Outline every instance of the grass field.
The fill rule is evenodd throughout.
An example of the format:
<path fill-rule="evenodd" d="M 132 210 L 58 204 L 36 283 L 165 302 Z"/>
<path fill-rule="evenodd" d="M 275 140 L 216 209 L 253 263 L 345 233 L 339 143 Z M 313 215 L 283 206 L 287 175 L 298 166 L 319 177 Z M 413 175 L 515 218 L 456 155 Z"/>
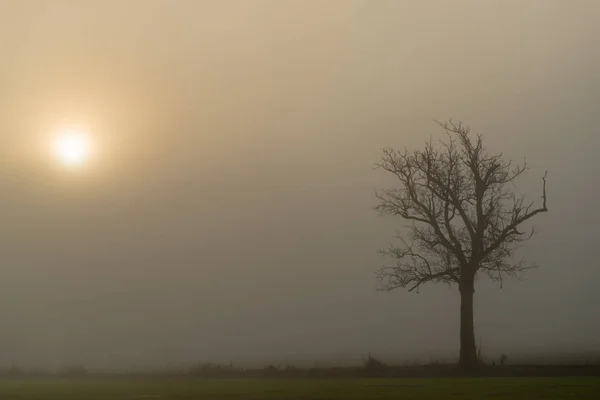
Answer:
<path fill-rule="evenodd" d="M 394 380 L 365 379 L 349 380 L 319 380 L 299 379 L 293 380 L 271 379 L 257 379 L 235 380 L 231 379 L 209 380 L 164 379 L 160 380 L 102 380 L 98 379 L 78 380 L 14 380 L 0 382 L 0 400 L 72 400 L 76 399 L 97 400 L 130 400 L 223 399 L 232 400 L 287 399 L 457 399 L 600 399 L 600 378 L 569 377 L 563 378 L 500 378 L 454 379 L 447 378 L 415 380 L 398 379 Z"/>

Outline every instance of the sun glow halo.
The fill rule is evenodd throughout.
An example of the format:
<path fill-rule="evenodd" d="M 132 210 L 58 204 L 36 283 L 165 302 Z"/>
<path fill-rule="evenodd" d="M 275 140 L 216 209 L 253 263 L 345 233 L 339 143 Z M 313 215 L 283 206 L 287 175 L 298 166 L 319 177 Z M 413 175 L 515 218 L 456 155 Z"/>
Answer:
<path fill-rule="evenodd" d="M 65 165 L 71 167 L 75 167 L 80 166 L 88 160 L 91 150 L 91 145 L 89 136 L 77 130 L 73 130 L 64 132 L 57 136 L 54 145 L 55 156 Z"/>

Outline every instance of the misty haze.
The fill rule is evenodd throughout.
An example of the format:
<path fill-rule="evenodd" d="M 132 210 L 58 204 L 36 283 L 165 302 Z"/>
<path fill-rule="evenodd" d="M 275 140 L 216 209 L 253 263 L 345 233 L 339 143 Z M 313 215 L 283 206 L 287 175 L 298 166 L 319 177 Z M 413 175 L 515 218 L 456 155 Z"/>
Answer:
<path fill-rule="evenodd" d="M 0 195 L 1 199 L 0 368 L 53 369 L 82 364 L 91 371 L 153 370 L 212 362 L 239 366 L 294 365 L 301 367 L 356 365 L 369 354 L 390 363 L 458 361 L 461 296 L 456 285 L 428 284 L 414 290 L 378 291 L 377 270 L 394 262 L 380 254 L 409 223 L 398 216 L 378 216 L 376 191 L 399 185 L 392 175 L 375 167 L 385 148 L 416 151 L 447 137 L 435 121 L 461 121 L 483 137 L 488 152 L 529 167 L 510 190 L 542 206 L 542 179 L 547 171 L 548 211 L 523 224 L 526 231 L 535 226 L 537 234 L 514 254 L 540 266 L 499 284 L 483 274 L 476 281 L 474 307 L 475 339 L 484 357 L 495 362 L 505 353 L 510 360 L 591 363 L 600 360 L 600 271 L 597 251 L 600 184 L 598 109 L 600 102 L 599 3 L 592 1 L 503 1 L 283 0 L 221 1 L 181 0 L 75 1 L 0 1 Z"/>

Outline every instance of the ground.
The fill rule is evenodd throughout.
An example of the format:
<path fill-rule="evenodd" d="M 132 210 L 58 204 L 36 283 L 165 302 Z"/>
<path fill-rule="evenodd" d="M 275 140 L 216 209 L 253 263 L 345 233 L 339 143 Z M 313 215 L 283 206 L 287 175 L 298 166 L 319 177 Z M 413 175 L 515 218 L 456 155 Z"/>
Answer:
<path fill-rule="evenodd" d="M 118 379 L 108 380 L 95 379 L 79 380 L 10 380 L 0 382 L 0 399 L 5 400 L 101 400 L 174 400 L 209 399 L 213 400 L 304 399 L 456 399 L 497 399 L 596 399 L 600 398 L 600 378 L 569 377 L 563 378 L 500 378 L 452 379 L 448 378 L 411 380 L 407 379 L 384 380 L 377 379 L 336 380 L 298 379 L 294 380 L 272 379 L 249 379 L 241 380 L 227 379 L 213 380 L 187 379 L 135 380 Z"/>

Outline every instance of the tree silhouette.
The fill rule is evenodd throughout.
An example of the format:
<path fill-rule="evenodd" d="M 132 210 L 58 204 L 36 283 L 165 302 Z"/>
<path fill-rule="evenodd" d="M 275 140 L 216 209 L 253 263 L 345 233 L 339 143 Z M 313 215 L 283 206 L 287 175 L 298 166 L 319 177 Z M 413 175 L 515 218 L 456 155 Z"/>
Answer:
<path fill-rule="evenodd" d="M 375 209 L 382 214 L 399 216 L 411 223 L 408 233 L 398 232 L 397 237 L 402 245 L 389 247 L 381 252 L 395 259 L 395 265 L 381 268 L 377 273 L 380 283 L 379 290 L 388 291 L 398 288 L 405 288 L 412 291 L 429 282 L 457 283 L 461 297 L 460 320 L 460 353 L 459 366 L 469 369 L 479 364 L 477 355 L 474 331 L 473 304 L 475 280 L 478 274 L 484 273 L 501 284 L 504 277 L 517 277 L 523 271 L 536 266 L 512 259 L 517 246 L 532 237 L 535 229 L 527 232 L 520 229 L 521 225 L 538 214 L 547 211 L 546 176 L 543 177 L 542 205 L 538 207 L 513 193 L 513 182 L 527 170 L 526 165 L 517 165 L 503 159 L 502 154 L 489 155 L 480 134 L 472 135 L 468 126 L 450 121 L 437 124 L 446 131 L 446 138 L 436 146 L 431 139 L 423 149 L 414 152 L 385 149 L 378 167 L 394 175 L 400 186 L 377 192 L 378 204 Z"/>

